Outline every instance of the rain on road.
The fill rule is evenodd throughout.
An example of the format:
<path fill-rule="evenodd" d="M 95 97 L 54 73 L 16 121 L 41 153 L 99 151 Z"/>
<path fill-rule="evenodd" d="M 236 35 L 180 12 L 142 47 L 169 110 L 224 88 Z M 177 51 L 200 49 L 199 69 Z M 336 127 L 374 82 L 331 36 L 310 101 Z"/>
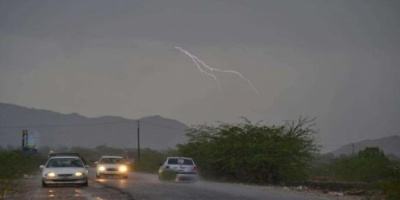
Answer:
<path fill-rule="evenodd" d="M 26 186 L 24 195 L 14 195 L 7 199 L 25 199 L 27 198 L 35 200 L 44 199 L 60 199 L 69 200 L 67 199 L 98 200 L 116 199 L 123 200 L 170 200 L 191 199 L 200 200 L 205 199 L 214 200 L 223 200 L 227 199 L 234 200 L 263 200 L 267 199 L 294 200 L 314 200 L 331 199 L 321 194 L 289 191 L 285 191 L 271 187 L 263 186 L 252 186 L 240 184 L 220 183 L 204 181 L 199 181 L 194 183 L 178 182 L 163 182 L 159 181 L 157 175 L 133 172 L 130 175 L 128 179 L 111 178 L 101 179 L 95 179 L 93 169 L 90 169 L 90 179 L 88 187 L 57 187 L 41 188 L 40 176 L 33 176 L 32 178 L 24 180 Z M 333 199 L 345 199 L 345 197 L 341 198 L 336 197 Z"/>

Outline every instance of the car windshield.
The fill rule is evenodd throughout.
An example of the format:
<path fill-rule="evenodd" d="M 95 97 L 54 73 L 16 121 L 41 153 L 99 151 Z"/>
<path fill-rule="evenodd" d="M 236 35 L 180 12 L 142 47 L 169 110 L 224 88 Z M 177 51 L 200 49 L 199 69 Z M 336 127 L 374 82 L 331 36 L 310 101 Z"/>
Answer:
<path fill-rule="evenodd" d="M 168 160 L 168 164 L 176 164 L 189 165 L 193 165 L 193 161 L 190 159 L 173 158 L 172 158 L 171 158 Z"/>
<path fill-rule="evenodd" d="M 102 158 L 100 162 L 102 164 L 121 164 L 125 162 L 123 158 Z"/>
<path fill-rule="evenodd" d="M 79 158 L 54 158 L 49 160 L 46 166 L 46 168 L 54 168 L 71 167 L 84 167 L 83 163 L 82 162 Z"/>

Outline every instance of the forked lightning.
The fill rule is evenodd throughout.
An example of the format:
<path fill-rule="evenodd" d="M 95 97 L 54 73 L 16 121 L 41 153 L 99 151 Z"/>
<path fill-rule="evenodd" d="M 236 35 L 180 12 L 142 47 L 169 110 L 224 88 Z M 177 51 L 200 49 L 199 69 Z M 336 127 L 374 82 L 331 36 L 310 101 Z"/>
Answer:
<path fill-rule="evenodd" d="M 213 68 L 207 65 L 206 63 L 195 56 L 191 54 L 187 51 L 180 47 L 174 47 L 183 53 L 190 57 L 195 64 L 199 70 L 201 72 L 205 74 L 214 78 L 218 85 L 218 87 L 221 91 L 220 83 L 214 73 L 214 71 L 224 73 L 232 73 L 237 75 L 241 78 L 245 80 L 256 93 L 259 94 L 259 92 L 254 86 L 250 80 L 245 77 L 240 73 L 238 71 L 228 70 L 222 70 L 217 68 Z M 205 71 L 207 70 L 211 71 L 209 72 Z"/>

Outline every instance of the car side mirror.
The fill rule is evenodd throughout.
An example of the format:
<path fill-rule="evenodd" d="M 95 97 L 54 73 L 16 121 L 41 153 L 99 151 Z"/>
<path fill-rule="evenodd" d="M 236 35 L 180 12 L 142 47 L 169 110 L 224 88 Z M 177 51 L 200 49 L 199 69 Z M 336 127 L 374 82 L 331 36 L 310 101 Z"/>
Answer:
<path fill-rule="evenodd" d="M 39 168 L 43 170 L 45 167 L 44 165 L 40 165 Z"/>
<path fill-rule="evenodd" d="M 97 161 L 93 163 L 97 164 L 96 165 L 100 163 Z"/>

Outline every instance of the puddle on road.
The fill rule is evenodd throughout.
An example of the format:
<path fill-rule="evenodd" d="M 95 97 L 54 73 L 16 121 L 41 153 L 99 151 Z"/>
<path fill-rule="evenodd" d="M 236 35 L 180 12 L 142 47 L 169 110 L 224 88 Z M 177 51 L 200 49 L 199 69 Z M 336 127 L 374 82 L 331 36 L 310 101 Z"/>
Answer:
<path fill-rule="evenodd" d="M 71 187 L 56 187 L 52 188 L 42 188 L 38 194 L 37 192 L 33 198 L 31 195 L 31 199 L 71 199 L 78 200 L 83 199 L 81 200 L 91 199 L 87 192 L 81 189 L 79 189 Z"/>
<path fill-rule="evenodd" d="M 28 199 L 33 200 L 56 200 L 60 199 L 65 200 L 116 200 L 114 199 L 123 200 L 130 200 L 135 199 L 128 193 L 126 193 L 121 190 L 105 185 L 101 180 L 91 181 L 90 179 L 88 187 L 72 186 L 54 186 L 46 188 L 43 188 L 41 184 L 40 177 L 36 177 L 38 178 L 24 179 L 22 180 L 20 192 L 16 193 L 10 193 L 6 199 L 13 200 L 24 200 Z M 120 187 L 126 185 L 126 180 L 119 180 Z"/>
<path fill-rule="evenodd" d="M 84 188 L 62 187 L 47 188 L 43 188 L 39 194 L 37 199 L 67 199 L 81 200 L 79 199 L 86 200 L 111 200 L 115 199 L 126 200 L 133 199 L 128 195 L 121 192 L 111 188 L 105 187 L 100 184 L 93 183 L 88 186 L 90 187 Z"/>

